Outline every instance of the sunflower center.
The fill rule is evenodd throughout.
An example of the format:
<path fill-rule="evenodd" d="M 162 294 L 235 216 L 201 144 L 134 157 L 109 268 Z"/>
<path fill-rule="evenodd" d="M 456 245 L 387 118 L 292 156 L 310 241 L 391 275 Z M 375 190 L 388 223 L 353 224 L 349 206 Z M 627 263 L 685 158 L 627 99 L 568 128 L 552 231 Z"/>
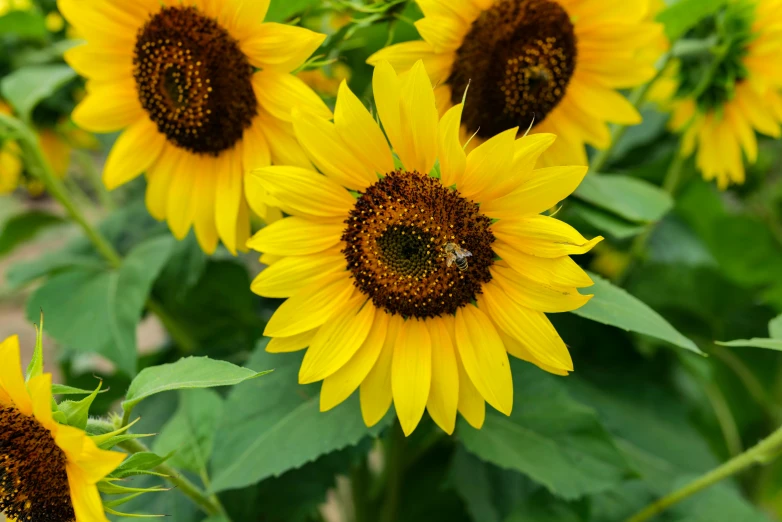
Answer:
<path fill-rule="evenodd" d="M 0 406 L 0 513 L 20 522 L 73 522 L 75 518 L 66 471 L 66 455 L 56 444 L 50 432 L 33 418 L 23 414 L 14 408 Z"/>
<path fill-rule="evenodd" d="M 134 76 L 140 102 L 160 131 L 173 144 L 194 153 L 216 155 L 238 142 L 257 114 L 257 101 L 251 84 L 252 68 L 237 41 L 213 19 L 203 15 L 194 7 L 165 7 L 150 18 L 138 32 L 134 55 Z"/>
<path fill-rule="evenodd" d="M 347 226 L 342 238 L 346 243 L 344 253 L 356 286 L 373 300 L 374 304 L 390 313 L 422 318 L 455 313 L 458 308 L 472 302 L 481 291 L 482 285 L 492 280 L 489 270 L 495 257 L 491 245 L 495 238 L 490 230 L 491 219 L 481 214 L 477 204 L 460 196 L 458 192 L 444 187 L 439 180 L 416 172 L 395 171 L 373 184 L 359 197 L 346 222 Z"/>
<path fill-rule="evenodd" d="M 531 125 L 542 122 L 563 98 L 576 64 L 576 39 L 570 18 L 562 6 L 554 0 L 498 0 L 493 6 L 482 13 L 474 23 L 457 52 L 449 82 L 452 88 L 452 101 L 459 104 L 468 85 L 470 102 L 465 105 L 463 119 L 469 130 L 485 138 L 517 126 L 525 130 Z"/>

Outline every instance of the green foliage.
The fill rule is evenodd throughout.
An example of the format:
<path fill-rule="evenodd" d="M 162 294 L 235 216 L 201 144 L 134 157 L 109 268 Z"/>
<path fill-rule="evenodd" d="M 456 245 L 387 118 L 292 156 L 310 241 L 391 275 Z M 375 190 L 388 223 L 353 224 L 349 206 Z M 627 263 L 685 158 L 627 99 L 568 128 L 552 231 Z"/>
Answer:
<path fill-rule="evenodd" d="M 37 234 L 46 229 L 53 226 L 62 224 L 64 220 L 60 217 L 46 212 L 36 211 L 30 211 L 14 216 L 5 222 L 0 233 L 0 257 L 10 254 L 16 247 L 35 238 Z"/>
<path fill-rule="evenodd" d="M 69 66 L 60 64 L 52 65 L 30 66 L 18 70 L 2 79 L 0 83 L 0 91 L 4 99 L 8 100 L 23 121 L 29 122 L 34 108 L 43 100 L 53 94 L 65 84 L 76 78 L 76 74 Z"/>
<path fill-rule="evenodd" d="M 300 354 L 269 354 L 265 352 L 265 342 L 261 342 L 248 364 L 248 368 L 259 369 L 274 366 L 275 372 L 266 378 L 250 382 L 236 388 L 226 401 L 225 414 L 214 450 L 214 474 L 212 486 L 215 491 L 239 488 L 301 466 L 324 454 L 355 444 L 365 437 L 377 435 L 393 418 L 389 415 L 374 428 L 365 428 L 355 396 L 328 412 L 320 413 L 317 385 L 299 386 L 297 376 L 301 360 Z"/>
<path fill-rule="evenodd" d="M 626 176 L 590 174 L 584 180 L 574 193 L 575 196 L 595 206 L 611 212 L 631 222 L 638 223 L 647 223 L 659 221 L 673 206 L 673 201 L 669 194 L 657 187 L 641 180 Z"/>
<path fill-rule="evenodd" d="M 728 0 L 680 0 L 673 3 L 666 9 L 659 13 L 657 17 L 657 21 L 663 24 L 667 35 L 670 40 L 676 40 L 682 36 L 689 30 L 705 18 L 717 12 L 720 8 L 726 4 Z"/>

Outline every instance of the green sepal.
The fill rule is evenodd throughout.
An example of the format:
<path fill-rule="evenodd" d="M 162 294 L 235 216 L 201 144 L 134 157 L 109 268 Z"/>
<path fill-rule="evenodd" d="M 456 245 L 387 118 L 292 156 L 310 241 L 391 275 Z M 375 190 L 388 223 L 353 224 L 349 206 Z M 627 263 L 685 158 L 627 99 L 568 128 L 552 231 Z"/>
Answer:
<path fill-rule="evenodd" d="M 100 391 L 102 386 L 102 381 L 100 381 L 97 387 L 90 395 L 79 401 L 75 401 L 65 400 L 59 404 L 59 410 L 65 414 L 67 418 L 66 424 L 83 430 L 87 427 L 87 423 L 89 418 L 89 411 L 92 404 L 97 395 Z"/>
<path fill-rule="evenodd" d="M 35 325 L 36 331 L 36 342 L 33 355 L 27 369 L 26 381 L 43 373 L 43 361 L 42 340 L 44 320 L 44 315 L 42 310 L 40 313 L 40 325 Z"/>
<path fill-rule="evenodd" d="M 111 495 L 135 493 L 147 493 L 168 491 L 173 488 L 166 488 L 161 486 L 157 486 L 149 488 L 136 488 L 123 486 L 113 483 L 120 480 L 111 478 L 100 481 L 97 485 L 98 490 L 102 493 Z"/>
<path fill-rule="evenodd" d="M 104 505 L 104 508 L 107 513 L 120 517 L 137 518 L 159 518 L 167 516 L 165 515 L 161 515 L 139 514 L 130 514 L 116 511 L 107 506 Z"/>
<path fill-rule="evenodd" d="M 140 452 L 132 455 L 123 462 L 110 476 L 114 478 L 123 478 L 136 475 L 155 474 L 165 477 L 165 475 L 148 471 L 167 461 L 173 454 L 173 452 L 165 456 L 160 456 L 152 452 Z"/>

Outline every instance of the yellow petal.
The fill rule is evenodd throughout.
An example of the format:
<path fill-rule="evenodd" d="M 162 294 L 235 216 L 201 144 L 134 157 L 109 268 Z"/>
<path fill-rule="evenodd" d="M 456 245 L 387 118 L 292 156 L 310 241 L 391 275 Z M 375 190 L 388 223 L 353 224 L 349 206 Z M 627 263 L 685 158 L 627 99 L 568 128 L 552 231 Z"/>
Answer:
<path fill-rule="evenodd" d="M 104 183 L 110 191 L 133 179 L 146 170 L 160 156 L 166 143 L 166 137 L 159 133 L 155 124 L 147 118 L 141 118 L 127 129 L 117 140 L 107 158 L 103 176 Z"/>
<path fill-rule="evenodd" d="M 301 27 L 276 23 L 263 23 L 257 32 L 240 42 L 240 48 L 247 56 L 251 64 L 265 70 L 272 70 L 287 73 L 301 66 L 321 44 L 325 40 L 326 35 L 317 33 Z"/>
<path fill-rule="evenodd" d="M 495 200 L 482 200 L 482 212 L 495 218 L 514 217 L 521 215 L 537 214 L 555 206 L 573 192 L 578 186 L 586 174 L 587 167 L 576 166 L 572 167 L 551 167 L 534 171 L 532 177 L 512 193 Z"/>
<path fill-rule="evenodd" d="M 425 322 L 420 320 L 411 318 L 407 320 L 397 332 L 392 365 L 392 389 L 395 408 L 404 433 L 408 436 L 412 433 L 422 418 L 428 399 L 432 374 L 432 364 L 431 343 Z"/>
<path fill-rule="evenodd" d="M 312 164 L 295 136 L 292 125 L 289 123 L 279 120 L 268 114 L 264 113 L 263 117 L 259 119 L 259 125 L 268 143 L 272 163 L 279 165 L 287 165 L 298 166 L 304 168 L 313 168 Z"/>
<path fill-rule="evenodd" d="M 389 319 L 389 315 L 382 311 L 376 311 L 372 327 L 366 339 L 354 356 L 336 372 L 324 379 L 321 389 L 320 402 L 320 411 L 327 411 L 341 403 L 351 395 L 361 384 L 375 365 L 382 350 L 386 339 Z M 373 306 L 369 302 L 366 306 Z"/>
<path fill-rule="evenodd" d="M 600 236 L 588 241 L 570 225 L 549 216 L 537 215 L 514 220 L 501 220 L 493 224 L 491 228 L 497 238 L 507 243 L 515 249 L 531 255 L 548 258 L 560 257 L 568 255 L 585 253 L 604 238 Z"/>
<path fill-rule="evenodd" d="M 94 484 L 89 484 L 83 476 L 83 471 L 70 462 L 66 464 L 66 471 L 70 488 L 70 495 L 75 517 L 79 522 L 108 522 L 104 512 L 103 504 L 97 488 Z"/>
<path fill-rule="evenodd" d="M 251 238 L 247 246 L 252 249 L 260 252 L 291 256 L 312 254 L 321 252 L 339 243 L 345 226 L 343 222 L 337 221 L 328 222 L 309 220 L 298 217 L 288 217 L 265 227 Z"/>
<path fill-rule="evenodd" d="M 139 103 L 134 85 L 130 81 L 110 82 L 90 85 L 87 95 L 75 109 L 72 114 L 73 121 L 82 128 L 95 132 L 114 132 L 130 125 L 147 116 Z"/>
<path fill-rule="evenodd" d="M 540 157 L 555 142 L 556 136 L 550 133 L 533 133 L 515 140 L 513 147 L 513 159 L 506 175 L 498 177 L 481 191 L 480 197 L 482 201 L 491 201 L 504 196 L 518 188 L 532 177 L 534 169 Z"/>
<path fill-rule="evenodd" d="M 394 163 L 388 143 L 381 130 L 369 112 L 350 89 L 344 80 L 339 88 L 334 115 L 334 125 L 337 132 L 352 153 L 357 158 L 365 165 L 370 166 L 378 174 L 383 175 L 394 171 Z"/>
<path fill-rule="evenodd" d="M 427 16 L 416 21 L 415 26 L 422 38 L 432 46 L 437 53 L 453 51 L 459 48 L 469 25 L 460 19 L 454 17 L 438 16 Z"/>
<path fill-rule="evenodd" d="M 105 82 L 123 78 L 132 79 L 133 71 L 132 54 L 120 47 L 103 48 L 95 44 L 86 44 L 69 49 L 64 54 L 65 61 L 81 75 L 96 80 Z"/>
<path fill-rule="evenodd" d="M 508 175 L 513 164 L 515 139 L 519 128 L 511 128 L 489 139 L 471 151 L 466 160 L 466 168 L 462 182 L 458 187 L 460 192 L 466 197 L 479 197 L 481 202 L 486 200 L 483 191 Z"/>
<path fill-rule="evenodd" d="M 231 35 L 242 43 L 262 31 L 267 24 L 262 24 L 268 10 L 270 0 L 254 0 L 252 1 L 239 1 L 225 2 L 222 6 L 221 10 L 218 6 L 223 2 L 216 2 L 216 10 L 220 9 L 219 16 L 219 22 Z M 209 8 L 205 5 L 204 11 L 209 13 Z"/>
<path fill-rule="evenodd" d="M 461 186 L 466 166 L 467 158 L 460 140 L 460 130 L 463 105 L 459 104 L 449 109 L 439 122 L 438 135 L 438 156 L 440 163 L 441 178 L 443 185 L 449 187 L 454 185 Z"/>
<path fill-rule="evenodd" d="M 400 87 L 400 98 L 401 126 L 403 134 L 409 140 L 410 144 L 407 150 L 397 151 L 405 167 L 409 170 L 416 170 L 421 173 L 428 174 L 433 167 L 436 159 L 437 150 L 438 116 L 432 85 L 427 75 L 422 61 L 418 61 L 409 72 L 403 76 Z"/>
<path fill-rule="evenodd" d="M 218 162 L 213 158 L 202 158 L 204 165 L 201 171 L 195 173 L 194 180 L 196 184 L 194 206 L 195 206 L 194 225 L 197 239 L 203 251 L 210 255 L 215 252 L 218 242 L 218 235 L 215 212 L 216 206 L 215 196 L 217 177 L 216 171 Z"/>
<path fill-rule="evenodd" d="M 641 116 L 632 104 L 622 95 L 610 88 L 584 82 L 571 82 L 567 89 L 568 95 L 573 96 L 576 102 L 593 118 L 600 119 L 626 125 L 635 125 L 641 122 Z"/>
<path fill-rule="evenodd" d="M 32 401 L 26 387 L 21 368 L 19 340 L 17 336 L 12 336 L 0 343 L 0 361 L 2 361 L 2 365 L 0 365 L 0 386 L 10 398 L 15 405 L 16 409 L 28 416 L 32 414 L 33 408 Z"/>
<path fill-rule="evenodd" d="M 496 285 L 488 284 L 484 286 L 484 294 L 478 298 L 479 307 L 486 310 L 498 327 L 523 344 L 537 360 L 549 366 L 562 370 L 573 371 L 573 365 L 572 360 L 566 346 L 550 322 L 543 313 L 531 310 L 519 305 L 511 299 Z"/>
<path fill-rule="evenodd" d="M 368 303 L 365 295 L 359 294 L 333 315 L 317 333 L 311 343 L 300 368 L 299 381 L 302 385 L 322 380 L 335 372 L 350 360 L 366 339 L 370 331 L 375 314 L 375 307 Z"/>
<path fill-rule="evenodd" d="M 244 197 L 243 186 L 243 175 L 241 163 L 241 150 L 238 144 L 234 149 L 223 152 L 218 159 L 218 169 L 216 187 L 216 202 L 215 211 L 218 234 L 223 243 L 232 254 L 236 255 L 237 247 L 237 228 L 241 203 Z"/>
<path fill-rule="evenodd" d="M 293 126 L 296 136 L 308 155 L 320 171 L 337 183 L 354 190 L 366 188 L 377 180 L 377 176 L 373 168 L 365 164 L 354 155 L 338 134 L 334 124 L 314 114 L 301 111 L 294 112 Z"/>
<path fill-rule="evenodd" d="M 353 280 L 344 274 L 335 274 L 331 276 L 326 276 L 320 281 L 305 288 L 284 302 L 276 311 L 265 327 L 264 335 L 271 337 L 288 337 L 305 332 L 322 325 L 337 311 L 347 303 L 354 291 Z"/>
<path fill-rule="evenodd" d="M 332 118 L 331 112 L 319 96 L 299 78 L 287 73 L 267 70 L 255 73 L 252 78 L 252 85 L 258 101 L 264 110 L 276 118 L 289 123 L 292 119 L 292 110 L 298 108 L 326 119 Z M 272 142 L 273 136 L 267 136 Z"/>
<path fill-rule="evenodd" d="M 582 288 L 590 286 L 594 283 L 582 268 L 568 256 L 564 256 L 552 258 L 544 258 L 524 253 L 512 247 L 504 241 L 499 240 L 492 244 L 492 249 L 507 264 L 516 271 L 535 281 L 548 285 Z"/>
<path fill-rule="evenodd" d="M 503 289 L 508 296 L 519 304 L 530 309 L 550 313 L 574 311 L 584 305 L 593 296 L 579 294 L 575 287 L 563 287 L 543 284 L 527 278 L 509 267 L 495 264 L 491 270 L 493 280 Z"/>
<path fill-rule="evenodd" d="M 337 183 L 324 176 L 312 171 L 298 167 L 272 166 L 254 170 L 249 176 L 258 178 L 271 196 L 280 202 L 280 206 L 287 212 L 294 215 L 321 217 L 340 217 L 344 219 L 357 202 L 350 193 Z"/>
<path fill-rule="evenodd" d="M 493 325 L 486 315 L 475 306 L 468 305 L 457 310 L 454 324 L 456 343 L 464 367 L 471 380 L 486 401 L 502 413 L 509 415 L 513 404 L 513 391 L 512 378 L 507 353 Z"/>
<path fill-rule="evenodd" d="M 432 348 L 432 377 L 431 388 L 427 404 L 427 411 L 438 426 L 450 435 L 454 432 L 459 396 L 459 377 L 457 363 L 451 338 L 442 319 L 437 318 L 427 321 Z"/>
<path fill-rule="evenodd" d="M 166 213 L 169 190 L 171 184 L 172 176 L 176 163 L 179 157 L 179 150 L 172 146 L 166 145 L 158 160 L 149 167 L 147 174 L 147 178 L 146 205 L 151 215 L 156 219 L 163 221 L 166 217 Z"/>
<path fill-rule="evenodd" d="M 316 281 L 323 276 L 346 271 L 346 263 L 344 255 L 338 250 L 334 249 L 314 256 L 291 256 L 283 259 L 262 271 L 253 282 L 251 286 L 252 291 L 258 295 L 274 298 L 283 298 L 288 297 Z"/>
<path fill-rule="evenodd" d="M 167 219 L 173 235 L 180 240 L 186 237 L 193 222 L 195 214 L 194 200 L 195 196 L 195 181 L 194 173 L 199 169 L 199 158 L 185 151 L 180 151 L 179 160 L 174 169 L 172 175 L 167 204 Z"/>
<path fill-rule="evenodd" d="M 244 176 L 245 199 L 254 213 L 263 219 L 267 216 L 269 202 L 265 200 L 265 189 L 259 193 L 255 190 L 260 188 L 258 184 L 251 184 L 248 179 L 249 171 L 271 165 L 271 153 L 269 145 L 263 133 L 261 119 L 260 117 L 256 117 L 251 126 L 245 130 L 243 138 L 243 156 L 242 161 Z"/>
<path fill-rule="evenodd" d="M 510 355 L 517 358 L 533 364 L 545 371 L 557 375 L 563 376 L 570 375 L 568 371 L 561 368 L 547 365 L 539 361 L 531 351 L 529 350 L 520 342 L 506 333 L 501 328 L 496 327 L 497 331 L 501 338 L 506 349 Z"/>
<path fill-rule="evenodd" d="M 393 69 L 402 73 L 411 69 L 417 60 L 422 60 L 433 85 L 439 85 L 446 81 L 450 73 L 454 58 L 454 52 L 436 53 L 431 44 L 422 40 L 415 40 L 391 45 L 376 52 L 367 59 L 368 64 L 376 66 L 382 62 L 388 62 Z"/>
<path fill-rule="evenodd" d="M 383 61 L 376 65 L 373 75 L 373 91 L 378 114 L 386 134 L 395 151 L 400 158 L 413 158 L 413 151 L 409 150 L 409 141 L 403 132 L 400 105 L 401 82 L 395 71 L 388 62 Z"/>
<path fill-rule="evenodd" d="M 362 414 L 365 424 L 370 427 L 376 424 L 384 417 L 392 402 L 392 361 L 394 354 L 396 336 L 402 325 L 403 321 L 400 316 L 392 316 L 389 320 L 386 338 L 377 361 L 360 385 L 360 399 Z"/>
<path fill-rule="evenodd" d="M 308 347 L 317 332 L 319 328 L 317 328 L 298 334 L 287 337 L 273 337 L 268 343 L 265 350 L 270 353 L 287 353 L 302 350 Z"/>
<path fill-rule="evenodd" d="M 481 428 L 485 419 L 485 401 L 476 387 L 468 375 L 461 360 L 458 349 L 454 349 L 454 353 L 457 365 L 459 386 L 458 411 L 470 425 L 477 429 Z M 443 318 L 450 335 L 455 345 L 455 322 L 452 316 Z"/>
<path fill-rule="evenodd" d="M 28 384 L 29 392 L 32 404 L 33 414 L 38 421 L 47 429 L 52 430 L 57 428 L 52 415 L 52 407 L 51 374 L 45 373 L 31 378 Z"/>
<path fill-rule="evenodd" d="M 83 478 L 90 484 L 94 484 L 106 476 L 117 468 L 127 456 L 125 453 L 104 450 L 100 449 L 90 437 L 84 436 L 82 439 L 82 444 L 81 453 L 75 461 L 76 465 L 80 468 Z"/>

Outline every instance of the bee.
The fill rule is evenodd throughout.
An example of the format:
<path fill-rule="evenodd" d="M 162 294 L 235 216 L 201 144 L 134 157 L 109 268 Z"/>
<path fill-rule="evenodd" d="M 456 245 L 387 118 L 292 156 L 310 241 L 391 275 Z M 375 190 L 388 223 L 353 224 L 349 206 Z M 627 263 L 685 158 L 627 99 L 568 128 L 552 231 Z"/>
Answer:
<path fill-rule="evenodd" d="M 447 255 L 446 261 L 447 267 L 450 267 L 454 262 L 460 271 L 466 271 L 468 267 L 468 262 L 466 258 L 472 256 L 472 253 L 467 250 L 462 248 L 457 243 L 448 242 L 445 246 L 445 251 Z"/>

